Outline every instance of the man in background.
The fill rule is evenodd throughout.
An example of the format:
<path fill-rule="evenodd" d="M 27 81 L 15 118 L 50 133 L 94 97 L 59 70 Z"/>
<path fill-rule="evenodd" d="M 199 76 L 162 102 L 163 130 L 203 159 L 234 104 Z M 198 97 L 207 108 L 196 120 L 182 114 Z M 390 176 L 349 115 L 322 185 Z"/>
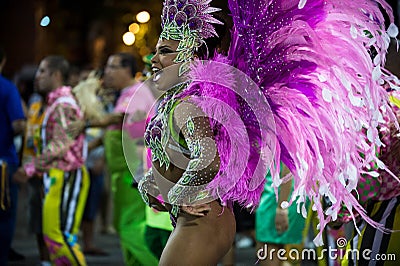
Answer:
<path fill-rule="evenodd" d="M 69 64 L 63 57 L 54 55 L 45 57 L 40 63 L 36 78 L 39 93 L 45 96 L 46 109 L 38 138 L 38 153 L 29 162 L 24 162 L 24 166 L 18 169 L 14 176 L 15 180 L 23 182 L 34 176 L 43 175 L 45 193 L 42 216 L 43 220 L 43 236 L 49 252 L 51 263 L 58 265 L 87 265 L 78 243 L 77 237 L 87 196 L 89 185 L 89 177 L 85 167 L 86 147 L 84 143 L 84 134 L 71 135 L 67 133 L 67 128 L 72 122 L 83 119 L 83 114 L 73 95 L 70 87 L 64 85 L 68 74 Z"/>
<path fill-rule="evenodd" d="M 0 46 L 0 135 L 0 164 L 1 168 L 0 197 L 0 265 L 7 265 L 8 257 L 13 235 L 15 230 L 18 192 L 18 187 L 11 179 L 19 164 L 19 159 L 13 141 L 14 136 L 23 133 L 25 129 L 25 118 L 22 107 L 20 95 L 15 85 L 1 75 L 4 66 L 6 62 L 6 56 L 4 51 Z"/>

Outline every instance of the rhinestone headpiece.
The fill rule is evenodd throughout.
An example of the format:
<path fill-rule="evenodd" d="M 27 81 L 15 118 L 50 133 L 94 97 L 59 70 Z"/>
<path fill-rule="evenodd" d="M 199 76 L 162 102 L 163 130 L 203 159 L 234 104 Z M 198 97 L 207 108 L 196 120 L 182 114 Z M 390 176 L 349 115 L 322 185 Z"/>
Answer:
<path fill-rule="evenodd" d="M 178 54 L 175 60 L 176 63 L 188 62 L 193 58 L 195 50 L 201 46 L 205 39 L 215 36 L 218 36 L 212 24 L 224 24 L 213 17 L 211 13 L 221 10 L 217 8 L 210 7 L 211 0 L 164 0 L 162 15 L 162 31 L 160 38 L 179 41 L 179 44 L 177 50 Z"/>

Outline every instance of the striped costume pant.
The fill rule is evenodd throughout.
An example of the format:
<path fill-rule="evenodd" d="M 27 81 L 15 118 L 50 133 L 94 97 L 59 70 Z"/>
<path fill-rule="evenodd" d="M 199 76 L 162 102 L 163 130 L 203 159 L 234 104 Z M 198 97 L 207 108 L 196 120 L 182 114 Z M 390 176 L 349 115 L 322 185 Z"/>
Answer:
<path fill-rule="evenodd" d="M 370 266 L 379 265 L 396 265 L 400 265 L 400 196 L 388 200 L 375 202 L 370 205 L 367 210 L 372 219 L 382 224 L 385 228 L 395 230 L 391 233 L 384 233 L 364 222 L 358 227 L 362 235 L 355 234 L 355 236 L 348 242 L 345 259 L 342 261 L 342 265 L 358 265 L 362 266 L 366 265 Z"/>
<path fill-rule="evenodd" d="M 86 265 L 86 261 L 77 242 L 77 236 L 81 222 L 82 217 L 84 210 L 89 187 L 90 181 L 86 168 L 82 168 L 69 172 L 65 172 L 59 169 L 51 169 L 48 174 L 44 179 L 46 194 L 44 199 L 43 212 L 43 235 L 50 254 L 50 258 L 53 265 Z"/>

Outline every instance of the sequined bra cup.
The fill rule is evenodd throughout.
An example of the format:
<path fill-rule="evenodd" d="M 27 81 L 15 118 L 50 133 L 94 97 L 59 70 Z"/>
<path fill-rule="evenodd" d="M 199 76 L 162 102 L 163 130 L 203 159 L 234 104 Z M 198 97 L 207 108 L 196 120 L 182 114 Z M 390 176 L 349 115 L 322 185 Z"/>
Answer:
<path fill-rule="evenodd" d="M 145 133 L 145 145 L 152 150 L 152 162 L 159 160 L 161 168 L 164 164 L 167 170 L 170 164 L 170 159 L 165 150 L 172 135 L 173 147 L 169 146 L 173 149 L 179 149 L 185 153 L 190 154 L 184 139 L 179 137 L 179 135 L 173 130 L 172 123 L 172 118 L 173 110 L 180 101 L 180 99 L 176 96 L 187 86 L 186 82 L 185 84 L 180 84 L 168 91 L 164 98 L 160 103 L 156 114 L 147 125 Z"/>

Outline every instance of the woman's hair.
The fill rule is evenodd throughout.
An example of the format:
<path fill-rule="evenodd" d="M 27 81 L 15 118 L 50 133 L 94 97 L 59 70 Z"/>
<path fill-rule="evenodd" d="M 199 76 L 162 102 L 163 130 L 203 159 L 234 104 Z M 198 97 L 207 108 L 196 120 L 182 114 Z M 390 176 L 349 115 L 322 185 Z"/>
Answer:
<path fill-rule="evenodd" d="M 213 25 L 218 36 L 219 37 L 213 37 L 207 38 L 203 44 L 198 48 L 196 54 L 200 59 L 205 60 L 210 59 L 214 57 L 216 51 L 222 54 L 226 54 L 229 48 L 230 39 L 230 35 L 228 31 L 230 31 L 229 21 L 227 17 L 224 13 L 221 12 L 212 16 L 224 24 L 217 24 Z"/>

